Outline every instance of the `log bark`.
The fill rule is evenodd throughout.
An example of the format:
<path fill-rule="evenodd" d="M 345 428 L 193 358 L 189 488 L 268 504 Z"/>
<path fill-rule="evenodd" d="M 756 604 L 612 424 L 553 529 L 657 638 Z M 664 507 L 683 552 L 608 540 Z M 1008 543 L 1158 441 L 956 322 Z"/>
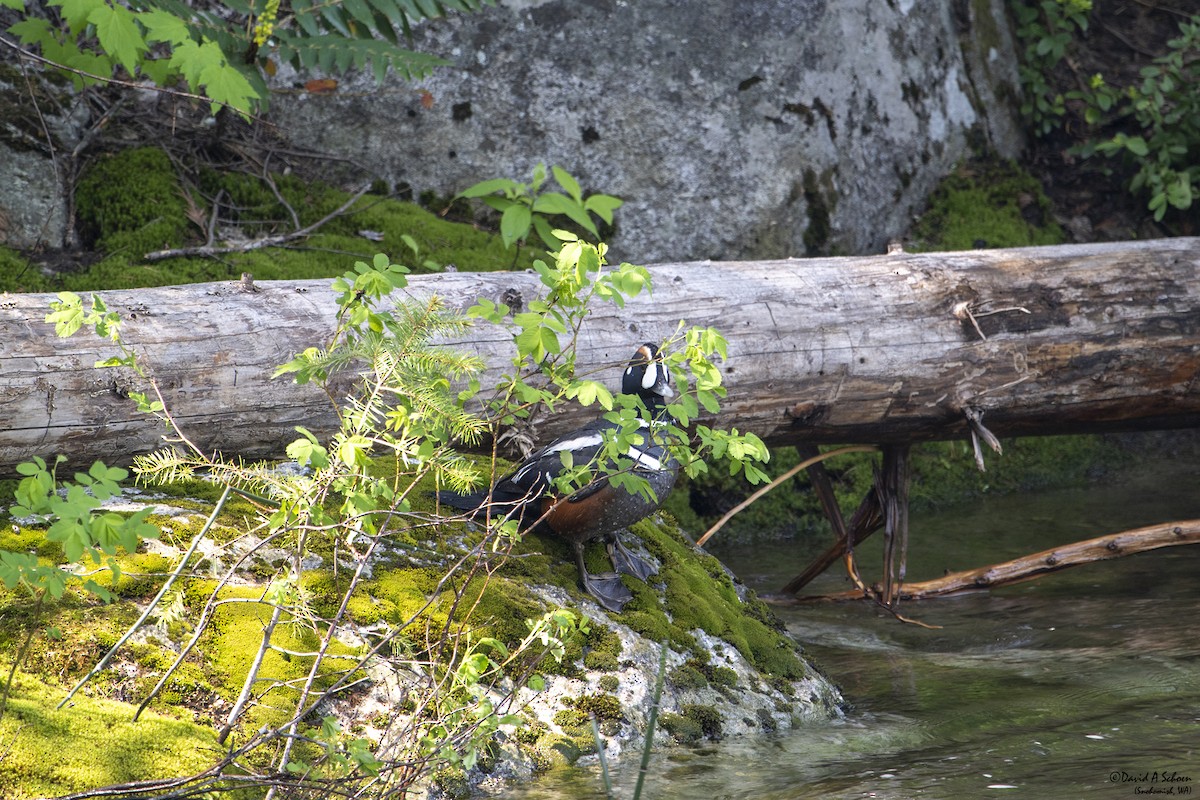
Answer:
<path fill-rule="evenodd" d="M 900 443 L 967 436 L 966 412 L 981 414 L 988 429 L 1003 436 L 1184 427 L 1200 424 L 1200 238 L 951 253 L 749 262 L 663 264 L 651 267 L 655 293 L 590 316 L 580 336 L 580 357 L 586 365 L 608 365 L 611 385 L 635 344 L 669 337 L 679 321 L 716 327 L 728 337 L 730 358 L 722 367 L 729 393 L 719 424 L 757 433 L 771 443 Z M 174 415 L 200 447 L 253 457 L 278 457 L 296 425 L 329 432 L 333 423 L 328 399 L 315 389 L 269 378 L 274 367 L 304 348 L 327 339 L 337 310 L 327 280 L 289 282 L 229 283 L 101 292 L 107 304 L 127 318 L 126 335 L 158 379 Z M 76 468 L 98 457 L 116 464 L 160 445 L 161 426 L 138 415 L 123 396 L 134 385 L 129 374 L 91 368 L 96 360 L 113 355 L 106 343 L 88 334 L 61 341 L 43 320 L 52 295 L 0 295 L 0 471 L 34 455 L 68 454 Z M 409 291 L 415 295 L 440 294 L 453 307 L 465 308 L 484 296 L 520 307 L 540 294 L 536 276 L 526 273 L 454 274 L 413 277 Z M 508 333 L 482 324 L 460 343 L 498 365 L 507 364 Z M 564 431 L 588 411 L 568 410 L 540 424 L 539 439 Z"/>

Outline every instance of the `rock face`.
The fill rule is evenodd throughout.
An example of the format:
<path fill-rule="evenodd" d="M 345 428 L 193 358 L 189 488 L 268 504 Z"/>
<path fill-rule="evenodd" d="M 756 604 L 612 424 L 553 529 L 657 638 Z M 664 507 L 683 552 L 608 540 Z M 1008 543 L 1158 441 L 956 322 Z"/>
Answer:
<path fill-rule="evenodd" d="M 283 92 L 273 100 L 273 115 L 287 134 L 308 146 L 353 158 L 400 186 L 451 194 L 488 177 L 528 179 L 538 160 L 561 165 L 579 179 L 586 191 L 624 197 L 612 241 L 616 256 L 641 263 L 684 259 L 762 258 L 879 252 L 888 239 L 904 232 L 936 182 L 975 147 L 1014 157 L 1021 145 L 1015 114 L 1018 78 L 1003 0 L 721 0 L 700 5 L 664 0 L 521 1 L 418 29 L 414 46 L 455 62 L 416 85 L 390 81 L 377 89 L 366 76 L 328 96 Z M 297 76 L 279 75 L 284 85 L 299 83 Z"/>
<path fill-rule="evenodd" d="M 87 114 L 86 107 L 76 102 L 75 96 L 36 74 L 28 82 L 12 65 L 0 63 L 0 244 L 26 249 L 61 248 L 70 241 L 65 186 L 68 182 L 64 156 L 78 143 L 81 125 Z"/>

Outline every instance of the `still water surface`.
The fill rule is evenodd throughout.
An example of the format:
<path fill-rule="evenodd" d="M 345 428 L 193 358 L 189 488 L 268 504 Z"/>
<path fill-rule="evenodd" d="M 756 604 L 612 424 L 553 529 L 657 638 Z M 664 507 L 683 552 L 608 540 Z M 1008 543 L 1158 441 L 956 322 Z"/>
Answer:
<path fill-rule="evenodd" d="M 849 705 L 843 720 L 812 725 L 775 737 L 666 750 L 656 757 L 644 797 L 648 800 L 800 800 L 804 798 L 1061 798 L 1200 797 L 1200 546 L 1167 549 L 1064 571 L 1031 583 L 973 595 L 901 605 L 902 613 L 942 628 L 930 630 L 900 623 L 861 603 L 776 608 L 812 660 L 841 687 Z M 908 578 L 919 580 L 1145 524 L 1200 517 L 1200 469 L 1176 469 L 1159 474 L 1139 473 L 1115 486 L 983 499 L 973 506 L 912 517 Z M 804 565 L 794 543 L 715 551 L 751 587 L 766 593 L 777 589 Z M 595 768 L 563 770 L 504 796 L 522 800 L 598 799 L 604 796 Z M 614 768 L 619 797 L 631 797 L 637 765 L 628 757 Z M 815 593 L 846 588 L 838 566 L 810 587 Z M 865 578 L 879 562 L 879 542 L 859 550 Z"/>

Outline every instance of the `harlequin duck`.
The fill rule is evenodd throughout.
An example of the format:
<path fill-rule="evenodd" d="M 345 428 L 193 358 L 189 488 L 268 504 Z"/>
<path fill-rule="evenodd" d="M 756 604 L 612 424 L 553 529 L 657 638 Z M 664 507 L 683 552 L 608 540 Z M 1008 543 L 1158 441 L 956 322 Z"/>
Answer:
<path fill-rule="evenodd" d="M 462 495 L 447 491 L 439 492 L 439 500 L 450 507 L 474 512 L 477 518 L 490 512 L 491 518 L 517 518 L 521 528 L 548 532 L 572 543 L 582 586 L 608 610 L 619 612 L 633 595 L 621 582 L 618 572 L 646 580 L 658 569 L 624 548 L 615 533 L 648 516 L 659 507 L 676 482 L 679 465 L 662 444 L 655 443 L 644 433 L 645 442 L 630 447 L 627 454 L 632 463 L 625 466 L 648 482 L 654 499 L 630 492 L 601 475 L 566 497 L 552 495 L 552 480 L 564 471 L 562 452 L 570 451 L 572 465 L 592 464 L 600 453 L 605 430 L 617 431 L 620 426 L 601 417 L 531 454 L 511 472 L 498 480 L 489 491 Z M 653 419 L 661 419 L 665 411 L 665 400 L 671 397 L 670 376 L 655 345 L 647 343 L 639 347 L 624 372 L 621 392 L 639 396 Z M 615 573 L 589 574 L 584 563 L 584 545 L 598 538 L 605 542 Z"/>

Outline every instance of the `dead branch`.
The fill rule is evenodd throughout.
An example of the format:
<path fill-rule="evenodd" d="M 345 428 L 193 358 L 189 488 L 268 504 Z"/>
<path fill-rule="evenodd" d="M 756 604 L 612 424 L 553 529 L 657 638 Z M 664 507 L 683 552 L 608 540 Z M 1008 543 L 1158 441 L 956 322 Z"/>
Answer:
<path fill-rule="evenodd" d="M 907 600 L 924 599 L 1015 584 L 1035 579 L 1045 574 L 1080 565 L 1117 558 L 1160 548 L 1200 543 L 1200 519 L 1159 524 L 1103 536 L 1058 547 L 997 564 L 972 570 L 951 573 L 935 580 L 906 584 L 901 589 L 900 598 Z M 799 598 L 797 602 L 820 600 L 839 601 L 864 599 L 862 593 L 856 590 Z M 876 586 L 873 592 L 882 598 L 882 587 Z"/>
<path fill-rule="evenodd" d="M 701 547 L 722 527 L 735 515 L 749 506 L 773 489 L 790 479 L 801 470 L 835 456 L 853 452 L 873 452 L 877 450 L 874 446 L 866 445 L 856 445 L 841 448 L 806 459 L 751 495 L 751 496 L 728 512 L 719 520 L 702 536 L 697 540 L 696 545 Z"/>
<path fill-rule="evenodd" d="M 278 246 L 307 236 L 331 220 L 343 215 L 360 198 L 369 190 L 371 184 L 365 184 L 342 205 L 319 220 L 301 229 L 285 234 L 272 235 L 241 243 L 221 246 L 206 245 L 193 247 L 173 248 L 151 252 L 144 255 L 144 260 L 150 262 L 176 257 L 210 257 L 227 254 L 248 252 L 266 247 Z"/>

